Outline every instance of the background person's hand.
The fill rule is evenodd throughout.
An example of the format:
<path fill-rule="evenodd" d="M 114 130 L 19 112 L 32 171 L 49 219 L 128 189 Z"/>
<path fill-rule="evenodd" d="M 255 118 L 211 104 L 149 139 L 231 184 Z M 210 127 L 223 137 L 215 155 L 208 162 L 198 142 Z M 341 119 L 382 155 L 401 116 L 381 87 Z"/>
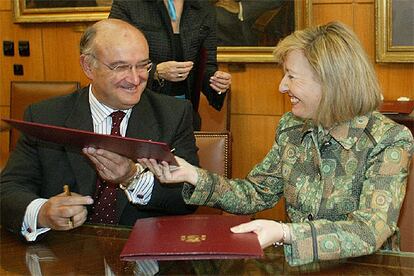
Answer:
<path fill-rule="evenodd" d="M 231 74 L 221 71 L 216 71 L 212 77 L 210 79 L 210 85 L 216 92 L 220 94 L 227 91 L 230 87 L 231 83 Z"/>
<path fill-rule="evenodd" d="M 147 168 L 157 177 L 160 182 L 165 183 L 175 183 L 186 182 L 195 185 L 198 179 L 198 175 L 195 167 L 183 159 L 179 157 L 175 156 L 175 158 L 180 166 L 176 167 L 171 167 L 167 162 L 163 161 L 159 163 L 154 159 L 148 159 L 144 158 L 136 160 L 143 166 Z"/>
<path fill-rule="evenodd" d="M 69 230 L 73 227 L 77 227 L 82 225 L 86 221 L 87 217 L 87 210 L 85 205 L 89 205 L 93 204 L 93 199 L 89 196 L 82 196 L 76 193 L 71 192 L 71 196 L 66 196 L 65 193 L 59 194 L 56 196 L 49 198 L 45 204 L 43 204 L 39 211 L 37 223 L 38 227 L 45 227 L 50 228 L 56 230 Z M 72 217 L 73 225 L 70 221 Z"/>
<path fill-rule="evenodd" d="M 193 62 L 191 61 L 178 62 L 176 61 L 166 61 L 168 62 L 164 62 L 157 64 L 156 69 L 156 73 L 158 74 L 158 78 L 168 80 L 166 81 L 177 82 L 182 81 L 186 79 L 193 66 Z"/>
<path fill-rule="evenodd" d="M 253 232 L 257 234 L 259 242 L 262 248 L 265 248 L 271 245 L 277 241 L 280 241 L 283 237 L 283 232 L 282 225 L 276 221 L 268 220 L 258 219 L 250 222 L 241 224 L 237 226 L 235 226 L 230 229 L 233 233 L 242 233 Z"/>
<path fill-rule="evenodd" d="M 88 147 L 83 149 L 83 153 L 92 161 L 96 168 L 98 173 L 103 180 L 113 183 L 122 183 L 133 177 L 135 175 L 136 171 L 135 163 L 131 160 L 127 158 L 112 152 L 106 150 L 100 149 L 96 149 L 92 147 Z"/>

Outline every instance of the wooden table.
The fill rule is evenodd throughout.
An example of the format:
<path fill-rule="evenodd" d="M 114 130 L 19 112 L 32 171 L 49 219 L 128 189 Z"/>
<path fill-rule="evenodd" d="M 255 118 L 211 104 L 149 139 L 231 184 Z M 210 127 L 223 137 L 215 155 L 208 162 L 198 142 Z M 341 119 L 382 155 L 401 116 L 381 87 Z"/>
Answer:
<path fill-rule="evenodd" d="M 105 227 L 99 226 L 85 225 L 79 228 L 69 231 L 53 231 L 47 234 L 41 241 L 34 243 L 28 243 L 17 239 L 15 235 L 1 229 L 0 275 L 105 275 L 105 269 L 109 269 L 116 275 L 133 275 L 139 268 L 135 262 L 126 262 L 120 261 L 119 256 L 130 232 L 130 228 Z M 373 255 L 330 262 L 325 262 L 298 267 L 290 267 L 285 261 L 281 248 L 267 248 L 265 258 L 261 259 L 182 261 L 159 261 L 160 275 L 271 275 L 311 274 L 316 275 L 347 275 L 351 274 L 378 275 L 414 275 L 414 253 L 377 253 Z"/>

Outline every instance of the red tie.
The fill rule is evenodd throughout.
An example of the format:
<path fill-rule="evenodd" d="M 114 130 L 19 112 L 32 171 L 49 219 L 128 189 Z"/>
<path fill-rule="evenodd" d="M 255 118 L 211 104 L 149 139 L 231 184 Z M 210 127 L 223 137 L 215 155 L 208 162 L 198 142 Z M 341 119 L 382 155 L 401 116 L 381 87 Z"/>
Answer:
<path fill-rule="evenodd" d="M 94 197 L 94 204 L 92 207 L 92 211 L 87 221 L 94 223 L 111 224 L 117 224 L 119 219 L 117 215 L 116 208 L 116 202 L 117 192 L 119 188 L 115 183 L 102 182 L 98 175 L 97 182 L 97 186 L 96 191 Z M 111 135 L 121 136 L 120 131 L 120 126 L 121 122 L 125 115 L 125 112 L 117 111 L 110 114 L 112 118 L 112 122 Z"/>

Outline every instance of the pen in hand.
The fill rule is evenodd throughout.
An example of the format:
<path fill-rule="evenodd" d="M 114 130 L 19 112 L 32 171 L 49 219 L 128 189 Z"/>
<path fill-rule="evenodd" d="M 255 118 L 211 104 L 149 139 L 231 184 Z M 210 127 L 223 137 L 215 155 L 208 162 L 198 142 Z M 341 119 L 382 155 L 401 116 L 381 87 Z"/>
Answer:
<path fill-rule="evenodd" d="M 139 176 L 149 171 L 149 168 L 148 167 L 146 168 L 136 175 Z M 172 153 L 175 151 L 175 148 L 174 148 L 169 151 Z"/>
<path fill-rule="evenodd" d="M 63 188 L 64 192 L 66 196 L 71 196 L 71 193 L 68 185 L 64 185 Z M 71 227 L 69 228 L 74 228 L 74 224 L 73 217 L 70 217 L 68 223 L 68 225 Z"/>

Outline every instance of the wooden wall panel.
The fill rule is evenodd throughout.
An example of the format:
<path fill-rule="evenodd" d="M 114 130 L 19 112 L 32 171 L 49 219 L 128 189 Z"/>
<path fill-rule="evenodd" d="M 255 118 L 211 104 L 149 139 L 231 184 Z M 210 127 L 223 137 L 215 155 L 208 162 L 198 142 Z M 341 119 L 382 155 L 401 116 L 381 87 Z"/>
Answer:
<path fill-rule="evenodd" d="M 246 176 L 256 164 L 262 161 L 273 145 L 277 126 L 280 116 L 246 115 L 232 115 L 231 129 L 233 140 L 232 149 L 233 169 L 232 176 L 235 178 L 245 178 Z M 282 200 L 273 208 L 258 213 L 253 216 L 256 218 L 268 218 L 285 221 L 284 201 Z"/>
<path fill-rule="evenodd" d="M 1 82 L 0 86 L 1 92 L 0 99 L 1 105 L 9 105 L 9 98 L 10 80 L 43 80 L 44 75 L 43 68 L 43 58 L 41 46 L 42 39 L 41 38 L 41 32 L 39 28 L 27 27 L 23 25 L 12 23 L 11 11 L 0 11 L 0 36 L 2 40 L 9 40 L 14 42 L 15 51 L 14 56 L 4 56 L 2 52 L 0 56 L 1 74 L 0 78 Z M 18 41 L 29 41 L 30 45 L 30 57 L 25 57 L 19 56 L 18 49 Z M 23 65 L 24 75 L 20 76 L 13 75 L 13 64 L 19 64 Z"/>
<path fill-rule="evenodd" d="M 273 115 L 281 115 L 283 110 L 284 110 L 283 97 L 278 91 L 278 86 L 282 76 L 282 70 L 275 64 L 245 64 L 245 69 L 240 71 L 232 71 L 232 70 L 230 65 L 228 70 L 232 75 L 232 86 L 231 109 L 231 114 L 250 114 Z"/>
<path fill-rule="evenodd" d="M 373 3 L 361 3 L 355 5 L 354 8 L 353 25 L 351 26 L 363 45 L 365 50 L 371 61 L 371 62 L 375 62 L 375 12 Z"/>
<path fill-rule="evenodd" d="M 4 11 L 5 10 L 10 11 L 11 9 L 11 0 L 10 1 L 8 0 L 0 0 L 0 11 Z"/>
<path fill-rule="evenodd" d="M 353 8 L 352 3 L 342 3 L 343 1 L 341 3 L 335 4 L 314 4 L 312 12 L 312 24 L 315 25 L 329 23 L 327 22 L 338 20 L 352 27 L 353 21 L 352 22 L 353 14 Z"/>
<path fill-rule="evenodd" d="M 87 85 L 88 81 L 81 68 L 79 62 L 79 43 L 82 33 L 86 26 L 84 25 L 75 24 L 71 23 L 72 24 L 48 24 L 42 28 L 43 40 L 44 57 L 45 79 L 50 80 L 75 81 L 80 81 L 82 86 Z"/>
<path fill-rule="evenodd" d="M 231 119 L 231 129 L 233 140 L 232 147 L 233 171 L 232 176 L 238 178 L 244 178 L 254 165 L 262 161 L 265 156 L 270 149 L 274 141 L 275 133 L 280 116 L 247 115 L 232 114 Z"/>
<path fill-rule="evenodd" d="M 395 100 L 403 96 L 408 97 L 414 100 L 414 63 L 400 64 L 389 63 L 385 64 L 385 63 L 382 64 L 378 63 L 375 67 L 383 90 L 384 98 L 387 100 Z"/>

